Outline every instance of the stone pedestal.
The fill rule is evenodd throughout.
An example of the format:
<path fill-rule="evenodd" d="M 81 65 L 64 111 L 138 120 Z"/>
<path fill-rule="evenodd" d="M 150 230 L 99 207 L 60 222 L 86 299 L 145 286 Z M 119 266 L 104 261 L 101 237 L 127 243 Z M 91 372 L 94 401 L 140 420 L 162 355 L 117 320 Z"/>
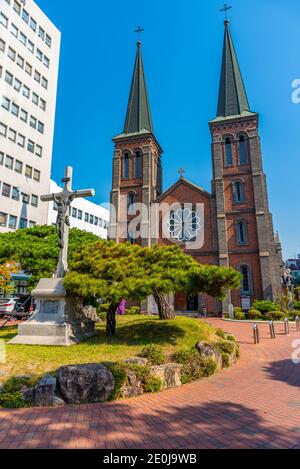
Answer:
<path fill-rule="evenodd" d="M 83 300 L 79 298 L 67 296 L 66 291 L 63 285 L 63 279 L 41 279 L 36 289 L 32 292 L 32 296 L 36 298 L 37 304 L 36 310 L 32 318 L 25 323 L 19 325 L 18 330 L 18 335 L 8 343 L 12 344 L 70 346 L 95 335 L 95 325 L 96 319 L 93 315 L 90 308 L 83 307 Z"/>

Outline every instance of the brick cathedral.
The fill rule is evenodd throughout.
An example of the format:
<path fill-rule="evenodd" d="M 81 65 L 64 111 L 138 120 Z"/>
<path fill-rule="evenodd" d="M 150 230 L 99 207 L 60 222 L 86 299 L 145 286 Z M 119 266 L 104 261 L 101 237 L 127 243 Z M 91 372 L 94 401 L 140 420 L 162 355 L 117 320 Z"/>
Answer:
<path fill-rule="evenodd" d="M 118 242 L 131 241 L 146 246 L 156 243 L 171 243 L 158 232 L 154 238 L 150 226 L 162 223 L 161 218 L 155 219 L 149 208 L 156 203 L 176 204 L 180 206 L 202 204 L 204 215 L 204 244 L 198 249 L 191 249 L 191 238 L 188 243 L 182 234 L 173 240 L 181 245 L 185 251 L 201 263 L 232 267 L 241 272 L 243 279 L 239 290 L 231 292 L 223 303 L 207 296 L 187 297 L 179 293 L 171 297 L 176 311 L 193 311 L 205 306 L 210 313 L 217 314 L 228 311 L 229 303 L 247 309 L 255 299 L 277 299 L 281 292 L 282 254 L 278 235 L 274 233 L 272 215 L 269 209 L 266 177 L 263 171 L 261 148 L 258 130 L 259 114 L 251 111 L 231 35 L 228 20 L 226 20 L 217 114 L 209 123 L 212 140 L 211 150 L 213 171 L 211 194 L 182 177 L 172 186 L 163 191 L 162 149 L 154 133 L 141 52 L 141 42 L 137 43 L 137 52 L 124 129 L 122 133 L 114 138 L 113 178 L 111 202 L 115 209 L 110 226 L 110 237 Z M 142 203 L 150 210 L 141 221 L 141 231 L 146 235 L 134 241 L 128 230 L 128 225 L 134 214 L 131 207 L 136 203 Z M 145 307 L 148 311 L 156 308 L 150 300 Z M 171 222 L 170 228 L 174 235 L 175 230 Z"/>

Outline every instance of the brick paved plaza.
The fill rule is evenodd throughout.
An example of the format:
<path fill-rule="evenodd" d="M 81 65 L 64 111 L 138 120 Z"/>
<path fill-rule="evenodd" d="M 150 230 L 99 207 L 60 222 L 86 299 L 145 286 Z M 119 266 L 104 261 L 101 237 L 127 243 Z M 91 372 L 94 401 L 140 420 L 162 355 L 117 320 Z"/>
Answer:
<path fill-rule="evenodd" d="M 268 324 L 260 325 L 261 337 L 260 345 L 255 346 L 252 339 L 251 324 L 232 323 L 211 319 L 212 324 L 236 335 L 241 345 L 242 356 L 238 364 L 208 379 L 154 395 L 146 395 L 134 399 L 102 404 L 75 406 L 60 408 L 7 410 L 0 410 L 0 448 L 136 448 L 159 449 L 175 448 L 179 449 L 204 448 L 300 448 L 300 365 L 294 365 L 291 360 L 292 343 L 299 335 L 292 324 L 290 337 L 283 335 L 283 325 L 276 325 L 278 334 L 276 340 L 269 339 Z"/>

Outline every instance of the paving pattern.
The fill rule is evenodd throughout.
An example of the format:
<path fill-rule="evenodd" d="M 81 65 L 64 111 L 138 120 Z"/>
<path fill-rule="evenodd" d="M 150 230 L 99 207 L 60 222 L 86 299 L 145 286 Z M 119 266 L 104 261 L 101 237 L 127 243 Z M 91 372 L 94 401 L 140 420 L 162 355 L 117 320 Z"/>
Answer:
<path fill-rule="evenodd" d="M 0 410 L 0 448 L 76 448 L 87 449 L 102 448 L 113 449 L 117 448 L 176 449 L 229 448 L 300 448 L 300 364 L 294 364 L 291 359 L 292 353 L 296 350 L 292 347 L 294 340 L 299 339 L 298 347 L 300 350 L 300 335 L 292 324 L 290 336 L 284 336 L 282 325 L 276 325 L 277 335 L 276 340 L 269 339 L 268 324 L 259 325 L 261 336 L 261 342 L 258 346 L 253 344 L 251 324 L 226 322 L 216 319 L 210 319 L 212 324 L 236 335 L 240 343 L 242 355 L 237 365 L 214 376 L 179 388 L 152 395 L 145 395 L 134 399 L 102 404 L 75 406 L 60 408 Z"/>

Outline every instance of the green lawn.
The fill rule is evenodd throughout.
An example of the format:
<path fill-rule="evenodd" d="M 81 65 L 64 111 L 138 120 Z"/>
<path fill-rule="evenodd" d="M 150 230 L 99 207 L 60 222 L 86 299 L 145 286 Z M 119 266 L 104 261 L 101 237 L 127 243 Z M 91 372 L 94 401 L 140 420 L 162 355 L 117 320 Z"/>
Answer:
<path fill-rule="evenodd" d="M 0 364 L 0 381 L 4 382 L 9 377 L 24 374 L 37 375 L 54 371 L 62 365 L 71 364 L 119 361 L 136 355 L 146 344 L 153 343 L 161 345 L 164 349 L 167 355 L 171 355 L 175 350 L 193 347 L 200 340 L 214 340 L 214 329 L 207 324 L 195 319 L 178 317 L 173 321 L 161 321 L 156 317 L 135 315 L 135 316 L 118 317 L 117 337 L 108 339 L 105 335 L 105 322 L 97 326 L 98 335 L 84 342 L 69 348 L 36 346 L 12 345 L 7 345 L 6 350 L 7 360 L 6 364 Z M 17 334 L 17 328 L 7 327 L 0 330 L 0 340 L 7 342 Z M 1 371 L 6 374 L 1 376 Z"/>

